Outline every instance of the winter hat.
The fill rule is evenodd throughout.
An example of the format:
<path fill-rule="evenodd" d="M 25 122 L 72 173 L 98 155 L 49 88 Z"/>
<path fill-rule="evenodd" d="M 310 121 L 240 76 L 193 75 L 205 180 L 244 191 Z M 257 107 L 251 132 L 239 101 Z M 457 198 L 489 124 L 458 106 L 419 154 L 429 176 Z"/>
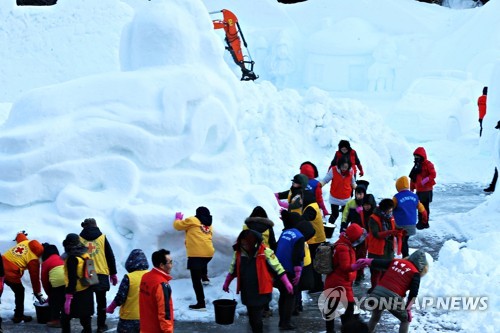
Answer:
<path fill-rule="evenodd" d="M 63 243 L 62 243 L 65 248 L 68 247 L 75 246 L 79 244 L 80 244 L 80 236 L 72 233 L 67 235 L 65 240 L 63 240 Z"/>
<path fill-rule="evenodd" d="M 268 216 L 265 210 L 260 206 L 256 206 L 253 210 L 251 214 L 250 213 L 250 217 L 255 217 L 268 218 Z"/>
<path fill-rule="evenodd" d="M 483 87 L 483 95 L 487 95 L 488 91 L 488 87 L 484 86 L 486 87 Z"/>
<path fill-rule="evenodd" d="M 392 199 L 383 199 L 379 204 L 379 209 L 383 212 L 385 212 L 389 210 L 394 208 L 394 203 Z"/>
<path fill-rule="evenodd" d="M 349 141 L 345 140 L 340 140 L 338 145 L 338 149 L 340 152 L 341 148 L 348 148 L 346 149 L 351 150 L 351 147 Z"/>
<path fill-rule="evenodd" d="M 303 162 L 300 167 L 300 173 L 306 175 L 309 179 L 316 178 L 319 176 L 318 170 L 316 166 L 311 162 L 309 161 L 305 161 L 307 162 Z"/>
<path fill-rule="evenodd" d="M 351 223 L 347 228 L 345 232 L 349 240 L 353 246 L 356 246 L 360 244 L 365 239 L 367 235 L 366 230 L 356 223 Z"/>
<path fill-rule="evenodd" d="M 365 188 L 367 190 L 370 183 L 368 182 L 370 181 L 364 180 L 356 180 L 356 183 L 359 187 L 359 185 L 363 185 Z"/>
<path fill-rule="evenodd" d="M 81 224 L 82 228 L 93 227 L 97 227 L 97 224 L 95 219 L 93 218 L 86 218 Z"/>
<path fill-rule="evenodd" d="M 300 185 L 304 190 L 307 186 L 309 181 L 307 176 L 303 174 L 296 174 L 292 180 L 292 182 Z"/>
<path fill-rule="evenodd" d="M 398 178 L 395 184 L 397 191 L 399 192 L 403 190 L 409 190 L 410 188 L 410 182 L 408 177 L 407 176 L 403 176 L 399 178 Z"/>
<path fill-rule="evenodd" d="M 41 257 L 44 251 L 44 249 L 41 243 L 40 244 L 37 240 L 33 240 L 29 242 L 28 245 L 30 249 L 37 257 Z"/>
<path fill-rule="evenodd" d="M 201 206 L 196 209 L 196 214 L 194 214 L 198 217 L 199 216 L 211 216 L 209 209 L 203 206 Z"/>

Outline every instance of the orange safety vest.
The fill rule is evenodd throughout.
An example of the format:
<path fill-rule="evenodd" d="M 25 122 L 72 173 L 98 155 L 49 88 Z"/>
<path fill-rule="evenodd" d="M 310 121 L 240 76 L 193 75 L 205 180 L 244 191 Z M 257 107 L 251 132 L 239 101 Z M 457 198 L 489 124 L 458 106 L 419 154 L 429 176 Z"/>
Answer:
<path fill-rule="evenodd" d="M 259 286 L 259 294 L 267 294 L 272 293 L 273 289 L 273 279 L 267 265 L 267 261 L 265 253 L 265 247 L 262 243 L 257 251 L 256 260 L 256 264 L 257 278 Z M 240 291 L 240 272 L 241 256 L 241 252 L 238 251 L 236 255 L 237 282 L 237 293 L 241 292 Z"/>
<path fill-rule="evenodd" d="M 372 231 L 369 232 L 367 244 L 368 242 L 368 253 L 369 253 L 377 255 L 383 255 L 384 253 L 384 249 L 386 240 L 384 239 L 377 238 L 374 236 Z M 382 222 L 379 216 L 375 214 L 372 214 L 371 217 L 378 225 L 379 226 L 379 230 L 382 231 Z M 396 229 L 395 225 L 395 221 L 393 217 L 392 216 L 390 220 L 391 226 L 391 230 Z"/>

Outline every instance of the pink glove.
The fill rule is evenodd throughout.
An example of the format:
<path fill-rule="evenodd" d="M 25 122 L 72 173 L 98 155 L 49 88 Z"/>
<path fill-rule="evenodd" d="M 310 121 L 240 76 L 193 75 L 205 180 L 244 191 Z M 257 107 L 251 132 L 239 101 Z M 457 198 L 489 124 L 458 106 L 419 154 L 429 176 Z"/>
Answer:
<path fill-rule="evenodd" d="M 288 278 L 286 274 L 283 274 L 280 278 L 280 279 L 284 285 L 287 291 L 290 295 L 293 295 L 293 287 Z"/>
<path fill-rule="evenodd" d="M 412 315 L 411 308 L 409 308 L 405 311 L 407 311 L 408 321 L 409 322 L 413 321 L 412 320 Z"/>
<path fill-rule="evenodd" d="M 279 194 L 278 193 L 274 193 L 275 197 L 277 201 L 280 201 L 279 196 Z"/>
<path fill-rule="evenodd" d="M 278 202 L 279 206 L 285 209 L 288 209 L 289 205 L 288 202 L 283 201 L 279 200 Z"/>
<path fill-rule="evenodd" d="M 356 271 L 361 269 L 365 267 L 365 265 L 364 267 L 362 263 L 355 262 L 357 263 L 355 263 L 351 265 L 351 269 L 352 271 Z"/>
<path fill-rule="evenodd" d="M 108 307 L 106 309 L 106 313 L 110 314 L 114 313 L 114 311 L 117 306 L 115 302 L 116 301 L 112 301 Z"/>
<path fill-rule="evenodd" d="M 175 216 L 175 220 L 183 220 L 183 213 L 181 212 L 176 212 Z"/>
<path fill-rule="evenodd" d="M 70 313 L 71 306 L 71 302 L 73 298 L 73 295 L 71 294 L 66 294 L 65 297 L 66 299 L 64 305 L 64 311 L 66 315 L 69 315 Z"/>
<path fill-rule="evenodd" d="M 371 265 L 373 260 L 373 258 L 361 258 L 356 261 L 356 264 L 362 264 L 362 267 L 366 267 Z"/>
<path fill-rule="evenodd" d="M 359 214 L 361 214 L 361 213 L 363 210 L 363 206 L 357 206 L 356 208 L 356 212 Z"/>
<path fill-rule="evenodd" d="M 292 284 L 295 286 L 297 286 L 299 283 L 301 275 L 302 269 L 302 267 L 300 266 L 295 266 L 294 268 L 295 276 L 292 281 Z"/>
<path fill-rule="evenodd" d="M 4 287 L 4 277 L 0 277 L 0 296 L 2 295 Z"/>
<path fill-rule="evenodd" d="M 429 177 L 426 177 L 421 180 L 421 184 L 424 185 L 429 181 Z"/>
<path fill-rule="evenodd" d="M 228 273 L 226 277 L 225 281 L 222 288 L 224 292 L 229 292 L 229 286 L 231 282 L 235 277 L 230 273 Z"/>
<path fill-rule="evenodd" d="M 118 278 L 117 278 L 116 274 L 114 274 L 110 276 L 110 281 L 114 287 L 115 286 L 116 286 L 118 282 Z"/>

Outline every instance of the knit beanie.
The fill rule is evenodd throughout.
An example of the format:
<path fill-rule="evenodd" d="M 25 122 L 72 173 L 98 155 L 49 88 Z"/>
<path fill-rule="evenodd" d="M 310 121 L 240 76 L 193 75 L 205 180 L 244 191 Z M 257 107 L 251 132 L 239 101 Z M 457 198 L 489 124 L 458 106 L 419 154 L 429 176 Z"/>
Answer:
<path fill-rule="evenodd" d="M 256 206 L 253 210 L 251 214 L 250 213 L 250 217 L 257 217 L 268 218 L 268 216 L 265 210 L 260 206 Z"/>
<path fill-rule="evenodd" d="M 95 219 L 93 218 L 86 218 L 81 224 L 82 228 L 93 227 L 97 227 L 97 224 Z"/>

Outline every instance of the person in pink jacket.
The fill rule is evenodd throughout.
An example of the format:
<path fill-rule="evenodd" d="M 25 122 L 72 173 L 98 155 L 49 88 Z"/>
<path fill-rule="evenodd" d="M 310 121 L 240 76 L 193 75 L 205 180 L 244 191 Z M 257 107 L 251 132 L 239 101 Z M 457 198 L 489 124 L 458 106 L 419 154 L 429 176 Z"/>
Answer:
<path fill-rule="evenodd" d="M 436 183 L 435 179 L 436 177 L 436 171 L 433 163 L 428 160 L 426 150 L 422 147 L 417 147 L 414 152 L 414 165 L 409 175 L 410 181 L 411 179 L 410 186 L 411 191 L 415 191 L 420 201 L 424 206 L 427 213 L 427 218 L 430 219 L 430 212 L 429 205 L 433 198 L 433 188 Z M 423 217 L 419 215 L 419 221 Z M 429 225 L 427 222 L 426 226 L 428 229 Z"/>

